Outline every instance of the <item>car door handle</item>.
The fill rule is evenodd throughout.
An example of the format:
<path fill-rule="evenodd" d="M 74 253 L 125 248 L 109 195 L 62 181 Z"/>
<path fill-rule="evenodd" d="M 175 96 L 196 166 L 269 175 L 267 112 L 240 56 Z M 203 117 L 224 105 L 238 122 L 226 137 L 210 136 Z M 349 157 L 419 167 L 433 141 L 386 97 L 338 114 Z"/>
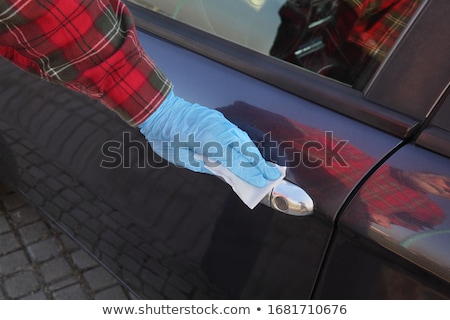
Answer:
<path fill-rule="evenodd" d="M 304 216 L 311 215 L 314 210 L 314 204 L 312 198 L 300 187 L 288 181 L 283 180 L 267 194 L 265 198 L 262 199 L 260 203 L 286 214 L 296 216 Z"/>

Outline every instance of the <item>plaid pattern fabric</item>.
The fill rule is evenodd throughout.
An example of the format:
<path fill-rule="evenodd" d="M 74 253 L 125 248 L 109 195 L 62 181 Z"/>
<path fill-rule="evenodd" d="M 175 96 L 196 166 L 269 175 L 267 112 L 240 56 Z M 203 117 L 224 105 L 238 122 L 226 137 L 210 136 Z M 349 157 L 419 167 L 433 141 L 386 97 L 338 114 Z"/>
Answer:
<path fill-rule="evenodd" d="M 346 41 L 352 43 L 361 48 L 363 52 L 381 62 L 385 58 L 399 36 L 412 16 L 416 11 L 422 0 L 345 0 L 343 1 L 353 12 L 347 12 L 347 17 L 342 17 L 341 21 L 347 24 L 347 26 L 340 25 L 339 27 L 349 30 Z M 343 11 L 338 13 L 344 15 Z M 349 19 L 350 14 L 353 18 Z"/>
<path fill-rule="evenodd" d="M 357 86 L 364 85 L 392 48 L 408 22 L 420 5 L 421 0 L 333 0 L 313 2 L 301 0 L 302 6 L 297 2 L 288 0 L 279 10 L 281 22 L 278 28 L 270 54 L 281 59 L 297 64 L 305 68 L 329 77 Z"/>
<path fill-rule="evenodd" d="M 101 102 L 116 112 L 131 125 L 136 125 L 144 121 L 162 102 L 170 90 L 172 85 L 146 54 L 138 41 L 132 17 L 125 5 L 119 0 L 0 0 L 0 54 L 23 69 L 36 74 L 47 80 L 63 84 L 73 90 L 80 91 Z"/>
<path fill-rule="evenodd" d="M 432 229 L 442 223 L 445 219 L 445 215 L 441 207 L 423 192 L 418 190 L 413 186 L 402 180 L 400 170 L 384 165 L 375 174 L 366 184 L 359 193 L 354 203 L 350 206 L 350 210 L 346 219 L 353 219 L 355 223 L 358 223 L 364 213 L 368 212 L 370 217 L 377 223 L 376 217 L 384 216 L 386 221 L 393 225 L 401 226 L 407 229 L 415 231 L 421 231 L 427 229 Z"/>

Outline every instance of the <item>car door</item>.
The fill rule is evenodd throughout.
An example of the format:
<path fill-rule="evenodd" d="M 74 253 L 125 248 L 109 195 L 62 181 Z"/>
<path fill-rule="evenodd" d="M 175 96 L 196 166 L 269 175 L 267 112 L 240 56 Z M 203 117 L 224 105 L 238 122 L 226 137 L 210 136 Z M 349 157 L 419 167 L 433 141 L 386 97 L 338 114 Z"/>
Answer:
<path fill-rule="evenodd" d="M 213 176 L 194 173 L 168 164 L 153 153 L 137 129 L 128 127 L 118 117 L 90 99 L 23 74 L 8 64 L 2 63 L 2 111 L 1 115 L 2 153 L 10 155 L 3 163 L 2 177 L 36 205 L 66 232 L 79 242 L 140 298 L 182 299 L 219 298 L 304 299 L 313 297 L 318 283 L 330 275 L 336 237 L 338 218 L 366 181 L 387 158 L 398 151 L 415 135 L 448 82 L 444 58 L 422 41 L 418 47 L 436 57 L 429 58 L 437 64 L 419 64 L 422 69 L 411 69 L 401 56 L 408 53 L 408 39 L 414 43 L 422 20 L 417 18 L 405 34 L 394 54 L 361 88 L 355 88 L 269 56 L 267 42 L 273 41 L 278 23 L 277 10 L 285 1 L 225 1 L 137 1 L 129 4 L 137 23 L 139 36 L 144 48 L 174 84 L 176 93 L 187 99 L 221 111 L 228 119 L 246 131 L 257 143 L 266 159 L 288 167 L 286 180 L 307 192 L 314 202 L 314 214 L 307 216 L 293 216 L 261 204 L 252 211 L 245 206 L 227 184 Z M 425 69 L 437 73 L 432 82 L 421 82 L 424 90 L 409 92 L 407 88 L 417 80 L 417 74 Z M 433 0 L 420 8 L 422 19 L 435 15 L 445 3 Z M 192 26 L 200 13 L 206 27 Z M 402 109 L 405 99 L 422 101 Z M 400 68 L 405 75 L 399 83 L 397 75 Z M 237 23 L 226 23 L 231 16 Z M 445 38 L 444 32 L 433 35 Z M 241 33 L 243 23 L 248 31 Z"/>
<path fill-rule="evenodd" d="M 414 141 L 404 146 L 384 163 L 370 178 L 358 192 L 343 212 L 327 261 L 324 273 L 316 292 L 316 297 L 324 299 L 330 298 L 361 299 L 369 298 L 384 299 L 447 299 L 450 291 L 450 252 L 448 245 L 450 238 L 449 220 L 450 178 L 449 146 L 450 136 L 450 100 L 447 92 L 438 105 L 437 109 L 425 128 L 419 133 Z"/>

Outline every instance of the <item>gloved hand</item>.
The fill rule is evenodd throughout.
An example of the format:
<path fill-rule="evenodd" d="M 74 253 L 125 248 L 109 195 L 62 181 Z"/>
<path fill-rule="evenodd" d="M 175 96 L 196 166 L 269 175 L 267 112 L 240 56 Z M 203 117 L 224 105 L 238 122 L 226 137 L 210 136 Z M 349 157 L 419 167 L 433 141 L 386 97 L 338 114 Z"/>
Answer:
<path fill-rule="evenodd" d="M 154 113 L 139 126 L 141 132 L 151 144 L 153 151 L 168 161 L 196 172 L 211 173 L 207 168 L 204 161 L 198 159 L 195 154 L 204 156 L 211 161 L 208 165 L 215 165 L 220 164 L 245 181 L 257 187 L 264 187 L 268 180 L 277 180 L 280 176 L 280 172 L 275 167 L 264 160 L 256 147 L 247 134 L 230 122 L 218 111 L 195 104 L 190 103 L 175 95 L 172 91 Z"/>

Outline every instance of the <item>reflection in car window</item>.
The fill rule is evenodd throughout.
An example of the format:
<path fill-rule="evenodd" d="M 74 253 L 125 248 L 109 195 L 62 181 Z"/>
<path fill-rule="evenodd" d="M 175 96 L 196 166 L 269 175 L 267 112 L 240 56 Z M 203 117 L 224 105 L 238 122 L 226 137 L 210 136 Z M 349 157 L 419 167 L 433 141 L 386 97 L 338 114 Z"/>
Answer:
<path fill-rule="evenodd" d="M 418 0 L 235 0 L 231 1 L 215 0 L 131 0 L 136 3 L 165 14 L 173 18 L 249 48 L 287 61 L 317 73 L 359 88 L 364 86 L 387 55 L 422 1 Z"/>

